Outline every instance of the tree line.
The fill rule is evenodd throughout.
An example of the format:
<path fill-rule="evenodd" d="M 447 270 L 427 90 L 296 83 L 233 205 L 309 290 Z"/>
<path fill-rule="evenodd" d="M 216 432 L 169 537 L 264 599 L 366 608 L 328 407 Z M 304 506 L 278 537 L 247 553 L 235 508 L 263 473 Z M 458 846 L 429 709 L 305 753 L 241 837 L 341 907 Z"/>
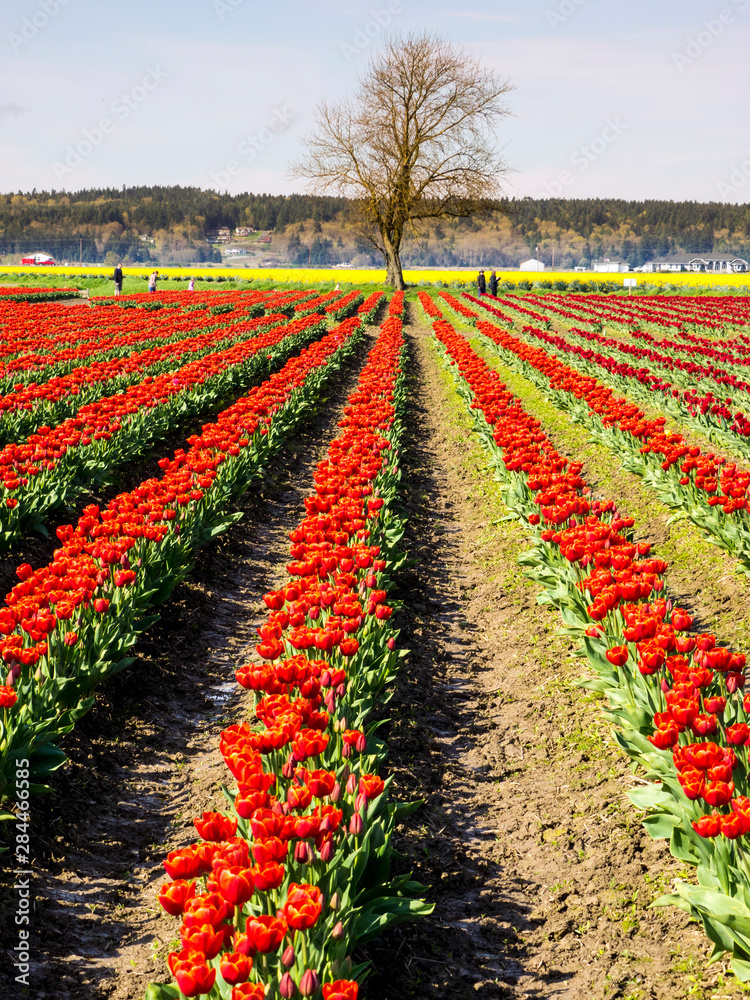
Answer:
<path fill-rule="evenodd" d="M 134 263 L 183 258 L 195 262 L 221 259 L 205 241 L 206 232 L 222 227 L 244 226 L 283 233 L 287 228 L 313 223 L 316 238 L 306 245 L 293 236 L 289 241 L 289 261 L 298 265 L 332 263 L 350 256 L 351 246 L 364 253 L 365 248 L 347 232 L 350 202 L 342 197 L 307 195 L 231 194 L 180 186 L 89 189 L 76 192 L 36 191 L 0 194 L 0 254 L 21 255 L 43 249 L 59 259 L 97 262 L 115 257 Z M 547 263 L 557 247 L 556 265 L 568 266 L 605 256 L 620 256 L 634 267 L 667 253 L 735 253 L 745 257 L 750 251 L 750 205 L 653 200 L 633 201 L 618 199 L 499 199 L 494 212 L 481 218 L 466 217 L 447 223 L 427 223 L 420 238 L 404 246 L 404 262 L 429 266 L 468 266 L 492 259 L 499 266 L 513 266 L 540 247 Z"/>

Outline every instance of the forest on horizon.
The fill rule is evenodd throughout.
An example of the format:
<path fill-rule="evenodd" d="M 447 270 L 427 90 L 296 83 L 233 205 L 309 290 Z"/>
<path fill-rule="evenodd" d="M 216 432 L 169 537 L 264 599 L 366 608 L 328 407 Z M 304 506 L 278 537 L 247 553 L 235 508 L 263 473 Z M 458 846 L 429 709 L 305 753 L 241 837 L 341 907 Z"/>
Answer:
<path fill-rule="evenodd" d="M 76 192 L 37 191 L 0 194 L 0 262 L 19 262 L 21 256 L 42 250 L 61 262 L 148 264 L 221 263 L 222 251 L 206 242 L 206 233 L 221 227 L 248 227 L 271 234 L 271 243 L 259 248 L 249 245 L 247 261 L 322 267 L 346 262 L 359 267 L 378 266 L 383 262 L 347 221 L 347 199 L 307 195 L 231 194 L 180 186 L 93 189 Z M 625 259 L 632 268 L 670 253 L 750 255 L 750 204 L 679 202 L 658 200 L 632 201 L 611 198 L 500 199 L 497 210 L 486 216 L 432 222 L 403 245 L 402 260 L 405 267 L 514 267 L 539 251 L 539 259 L 560 269 L 586 265 L 601 257 Z"/>

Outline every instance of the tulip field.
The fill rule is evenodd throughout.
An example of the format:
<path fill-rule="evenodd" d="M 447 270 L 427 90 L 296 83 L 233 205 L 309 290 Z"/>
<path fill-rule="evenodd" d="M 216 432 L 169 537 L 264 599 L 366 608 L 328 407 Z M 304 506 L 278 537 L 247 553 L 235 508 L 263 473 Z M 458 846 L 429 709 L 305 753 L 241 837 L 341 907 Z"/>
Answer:
<path fill-rule="evenodd" d="M 402 292 L 317 291 L 303 287 L 273 291 L 173 291 L 77 301 L 72 289 L 0 289 L 0 566 L 9 590 L 0 606 L 0 839 L 10 880 L 0 908 L 5 938 L 27 925 L 28 964 L 13 955 L 2 975 L 41 997 L 380 1000 L 425 996 L 740 997 L 750 985 L 750 693 L 745 692 L 750 610 L 750 297 L 503 293 L 499 298 L 436 289 Z M 13 920 L 13 867 L 32 873 L 41 905 L 28 920 Z"/>

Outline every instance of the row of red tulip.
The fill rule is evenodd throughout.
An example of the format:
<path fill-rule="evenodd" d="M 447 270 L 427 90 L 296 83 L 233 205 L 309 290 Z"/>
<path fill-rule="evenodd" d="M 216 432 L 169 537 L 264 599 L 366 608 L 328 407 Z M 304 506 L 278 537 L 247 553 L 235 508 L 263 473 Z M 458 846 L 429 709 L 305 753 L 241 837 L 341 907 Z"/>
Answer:
<path fill-rule="evenodd" d="M 553 317 L 564 313 L 565 318 L 573 320 L 579 326 L 580 320 L 571 309 L 583 313 L 595 330 L 589 331 L 574 327 L 573 331 L 589 340 L 607 344 L 611 347 L 636 358 L 645 360 L 652 366 L 663 366 L 671 372 L 682 371 L 692 378 L 708 378 L 723 384 L 734 384 L 723 381 L 724 369 L 736 366 L 735 377 L 747 376 L 745 369 L 750 363 L 747 352 L 735 334 L 731 341 L 719 341 L 689 333 L 680 327 L 672 332 L 673 339 L 664 338 L 660 327 L 656 327 L 658 335 L 636 328 L 628 328 L 627 333 L 631 338 L 647 341 L 651 346 L 645 349 L 618 338 L 602 336 L 604 317 L 599 315 L 599 310 L 576 303 L 572 306 L 566 301 L 567 308 L 563 309 L 545 297 L 535 303 L 537 308 Z M 701 364 L 685 361 L 685 357 L 707 359 L 718 364 Z M 509 298 L 498 301 L 502 305 L 515 309 L 514 298 Z M 538 319 L 544 321 L 547 317 L 539 314 Z"/>
<path fill-rule="evenodd" d="M 139 383 L 145 375 L 156 376 L 180 367 L 195 358 L 227 348 L 235 341 L 249 338 L 286 322 L 286 317 L 280 313 L 271 313 L 249 321 L 238 318 L 230 323 L 193 319 L 193 329 L 186 337 L 183 330 L 179 339 L 130 353 L 76 367 L 70 373 L 40 382 L 29 382 L 0 397 L 0 443 L 17 441 L 42 424 L 53 425 L 72 415 L 84 405 L 125 390 L 128 386 Z"/>
<path fill-rule="evenodd" d="M 364 302 L 364 296 L 358 290 L 354 290 L 334 301 L 325 307 L 324 312 L 327 317 L 340 321 L 351 315 L 359 314 L 359 306 Z"/>
<path fill-rule="evenodd" d="M 597 439 L 617 454 L 626 469 L 643 476 L 646 483 L 656 490 L 664 503 L 687 514 L 716 544 L 726 549 L 736 560 L 741 571 L 750 573 L 750 516 L 747 511 L 750 494 L 750 472 L 714 453 L 705 453 L 697 446 L 691 446 L 681 434 L 665 432 L 665 417 L 648 419 L 642 410 L 626 398 L 617 396 L 593 377 L 582 374 L 541 349 L 533 347 L 475 315 L 477 329 L 490 341 L 508 363 L 514 366 L 549 396 L 558 407 L 568 410 L 575 420 L 585 425 Z"/>
<path fill-rule="evenodd" d="M 361 319 L 363 323 L 368 324 L 372 322 L 384 296 L 384 292 L 374 292 L 358 307 L 357 314 Z"/>
<path fill-rule="evenodd" d="M 557 357 L 563 352 L 586 373 L 593 365 L 608 373 L 602 377 L 610 387 L 626 393 L 648 406 L 652 406 L 690 426 L 700 433 L 708 433 L 732 451 L 750 459 L 750 442 L 744 439 L 750 437 L 750 419 L 740 410 L 730 409 L 732 398 L 718 397 L 708 390 L 700 394 L 692 385 L 689 377 L 677 372 L 671 374 L 679 380 L 681 388 L 669 381 L 660 372 L 662 365 L 636 368 L 617 357 L 622 342 L 616 339 L 574 328 L 558 334 L 527 325 L 522 330 L 524 337 L 540 339 Z M 487 310 L 498 319 L 505 321 L 506 316 L 485 300 L 479 300 L 467 295 L 467 299 Z M 719 379 L 725 392 L 727 383 L 742 389 L 742 383 L 734 377 L 725 375 Z M 587 344 L 593 340 L 602 346 L 604 353 L 592 349 Z M 750 398 L 745 397 L 741 402 L 750 410 Z"/>
<path fill-rule="evenodd" d="M 78 289 L 62 287 L 57 288 L 41 287 L 5 286 L 0 289 L 0 302 L 8 301 L 17 302 L 40 302 L 58 300 L 81 297 Z"/>
<path fill-rule="evenodd" d="M 245 320 L 261 316 L 265 310 L 292 316 L 294 304 L 300 297 L 291 292 L 250 292 L 233 294 L 209 293 L 208 300 L 177 302 L 167 306 L 144 295 L 112 300 L 118 305 L 111 309 L 97 308 L 73 311 L 57 306 L 0 306 L 0 392 L 11 391 L 18 383 L 36 382 L 66 374 L 79 365 L 126 356 L 134 350 L 177 339 L 201 326 Z"/>
<path fill-rule="evenodd" d="M 265 293 L 251 293 L 232 303 L 224 296 L 216 296 L 215 302 L 181 310 L 161 309 L 155 312 L 133 308 L 72 310 L 53 306 L 14 306 L 0 309 L 1 336 L 0 341 L 0 392 L 8 391 L 18 384 L 66 374 L 75 366 L 127 355 L 135 349 L 147 347 L 155 341 L 168 342 L 200 326 L 217 323 L 215 309 L 233 308 L 235 319 L 249 318 L 253 311 L 258 316 L 265 307 L 274 306 L 271 311 L 284 312 L 288 306 L 282 296 L 270 296 Z"/>
<path fill-rule="evenodd" d="M 545 295 L 535 300 L 538 305 L 550 310 L 566 309 L 571 315 L 588 317 L 593 324 L 600 325 L 605 321 L 627 328 L 641 328 L 646 325 L 667 329 L 677 333 L 703 329 L 714 335 L 747 325 L 750 321 L 750 311 L 744 298 L 692 297 L 685 299 L 652 297 L 632 299 L 601 295 L 569 296 Z M 503 301 L 509 301 L 514 296 L 506 296 Z"/>
<path fill-rule="evenodd" d="M 326 320 L 318 314 L 274 328 L 154 378 L 148 376 L 123 392 L 85 405 L 54 428 L 41 427 L 21 443 L 10 443 L 0 450 L 0 548 L 7 548 L 20 532 L 46 519 L 51 511 L 79 496 L 93 481 L 101 480 L 189 416 L 197 415 L 234 392 L 247 387 L 278 358 L 286 355 L 303 341 L 321 332 Z"/>
<path fill-rule="evenodd" d="M 189 448 L 161 460 L 162 478 L 149 479 L 130 492 L 118 495 L 102 510 L 94 504 L 85 508 L 76 525 L 64 525 L 56 530 L 61 544 L 49 565 L 35 569 L 26 564 L 18 568 L 19 580 L 0 611 L 0 655 L 10 671 L 0 692 L 0 795 L 11 795 L 15 756 L 30 758 L 32 777 L 42 778 L 52 762 L 56 767 L 65 757 L 49 746 L 90 706 L 89 692 L 104 678 L 130 664 L 125 655 L 149 623 L 148 609 L 164 600 L 190 569 L 197 548 L 228 527 L 240 516 L 226 513 L 234 497 L 243 492 L 295 425 L 305 418 L 310 403 L 360 339 L 358 318 L 349 319 L 286 363 L 282 369 L 221 413 L 218 418 L 189 439 Z"/>
<path fill-rule="evenodd" d="M 568 631 L 582 640 L 582 652 L 598 677 L 587 685 L 608 694 L 609 714 L 618 727 L 618 742 L 644 769 L 649 782 L 629 795 L 637 806 L 650 812 L 644 823 L 653 837 L 667 837 L 674 855 L 697 866 L 699 886 L 682 881 L 659 905 L 678 905 L 701 920 L 720 954 L 729 951 L 736 976 L 750 980 L 750 855 L 745 838 L 750 832 L 750 806 L 747 755 L 750 744 L 750 703 L 743 697 L 745 656 L 717 644 L 714 634 L 694 634 L 692 614 L 673 605 L 663 594 L 667 562 L 653 557 L 649 544 L 632 540 L 633 519 L 620 516 L 613 500 L 594 500 L 581 474 L 582 463 L 572 462 L 554 448 L 538 420 L 531 417 L 494 371 L 446 321 L 438 318 L 432 325 L 474 418 L 475 427 L 489 449 L 509 507 L 533 530 L 536 545 L 520 559 L 532 577 L 548 588 L 544 599 L 559 607 Z"/>
<path fill-rule="evenodd" d="M 403 404 L 404 341 L 399 317 L 387 318 L 339 424 L 344 429 L 315 471 L 315 493 L 304 501 L 308 516 L 292 531 L 288 583 L 264 596 L 270 617 L 258 630 L 257 660 L 237 670 L 239 684 L 255 692 L 257 725 L 236 725 L 222 733 L 221 750 L 235 786 L 230 814 L 210 813 L 194 820 L 201 842 L 171 853 L 164 864 L 172 880 L 161 888 L 160 899 L 167 912 L 181 916 L 181 951 L 169 955 L 169 966 L 183 995 L 232 999 L 304 996 L 354 1000 L 359 988 L 350 957 L 354 943 L 374 930 L 428 909 L 409 898 L 407 880 L 386 886 L 394 807 L 387 804 L 389 782 L 372 772 L 384 755 L 375 738 L 364 731 L 369 710 L 395 672 L 399 659 L 387 601 L 402 528 L 390 509 L 398 481 L 399 412 Z M 148 1000 L 167 997 L 166 988 L 153 986 Z"/>

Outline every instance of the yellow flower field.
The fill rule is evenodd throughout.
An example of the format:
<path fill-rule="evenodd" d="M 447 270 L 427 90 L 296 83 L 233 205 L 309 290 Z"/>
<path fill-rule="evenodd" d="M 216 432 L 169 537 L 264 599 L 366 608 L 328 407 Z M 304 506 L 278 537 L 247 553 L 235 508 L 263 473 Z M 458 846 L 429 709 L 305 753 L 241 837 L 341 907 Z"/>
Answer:
<path fill-rule="evenodd" d="M 346 285 L 385 284 L 386 269 L 223 268 L 158 267 L 161 277 L 222 277 L 226 279 L 239 278 L 297 284 L 316 284 L 326 282 L 339 282 Z M 661 285 L 670 284 L 685 286 L 742 287 L 750 288 L 750 273 L 717 275 L 697 273 L 605 273 L 562 271 L 527 272 L 511 271 L 497 271 L 498 280 L 514 283 L 541 280 L 545 281 L 602 280 L 621 282 L 627 277 L 636 279 L 639 284 Z M 473 283 L 476 276 L 475 269 L 406 269 L 403 274 L 407 283 Z M 4 265 L 0 268 L 4 273 L 51 275 L 70 275 L 111 276 L 113 268 L 106 266 L 69 266 L 33 267 L 17 265 Z M 125 275 L 144 276 L 154 269 L 152 265 L 122 268 Z"/>

